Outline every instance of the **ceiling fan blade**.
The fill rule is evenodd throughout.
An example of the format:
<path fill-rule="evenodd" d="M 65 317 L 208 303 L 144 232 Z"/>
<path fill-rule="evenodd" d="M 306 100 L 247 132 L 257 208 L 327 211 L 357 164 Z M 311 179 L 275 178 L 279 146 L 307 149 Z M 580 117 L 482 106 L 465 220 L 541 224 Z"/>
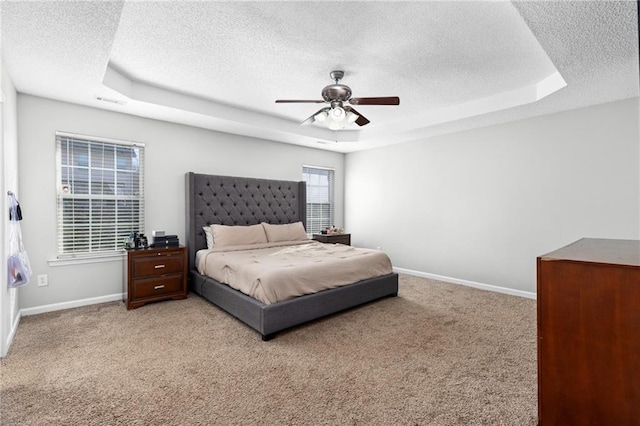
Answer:
<path fill-rule="evenodd" d="M 279 103 L 323 103 L 326 101 L 322 100 L 277 100 L 274 102 Z"/>
<path fill-rule="evenodd" d="M 360 126 L 363 126 L 371 122 L 359 112 L 355 110 L 355 108 L 346 106 L 345 109 L 352 112 L 357 115 L 358 115 L 358 119 L 356 119 L 355 123 Z"/>
<path fill-rule="evenodd" d="M 399 105 L 400 101 L 399 97 L 360 97 L 358 98 L 352 98 L 348 101 L 354 105 Z"/>

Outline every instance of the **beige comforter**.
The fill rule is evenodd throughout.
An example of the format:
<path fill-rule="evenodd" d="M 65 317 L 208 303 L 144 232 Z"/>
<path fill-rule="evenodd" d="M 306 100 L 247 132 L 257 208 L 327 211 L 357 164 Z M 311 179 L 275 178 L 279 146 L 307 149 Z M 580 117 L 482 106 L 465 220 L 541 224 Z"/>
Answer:
<path fill-rule="evenodd" d="M 338 244 L 325 244 L 314 241 L 258 244 L 251 246 L 240 246 L 216 248 L 204 252 L 200 257 L 198 268 L 199 272 L 242 292 L 266 304 L 282 301 L 299 296 L 354 283 L 362 280 L 392 273 L 392 265 L 387 255 L 377 250 L 364 249 Z"/>

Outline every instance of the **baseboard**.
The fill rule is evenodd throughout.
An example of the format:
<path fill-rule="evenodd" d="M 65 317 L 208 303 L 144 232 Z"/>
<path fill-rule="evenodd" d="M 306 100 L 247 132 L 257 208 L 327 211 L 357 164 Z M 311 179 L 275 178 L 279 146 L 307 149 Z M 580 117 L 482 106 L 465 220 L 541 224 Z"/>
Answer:
<path fill-rule="evenodd" d="M 72 308 L 114 301 L 118 301 L 123 299 L 123 294 L 119 293 L 97 297 L 40 306 L 29 308 L 24 308 L 19 311 L 7 341 L 9 347 L 17 328 L 21 316 L 26 316 Z M 437 280 L 460 285 L 522 297 L 536 299 L 535 293 L 518 290 L 460 279 L 434 274 L 402 268 L 394 267 L 394 272 Z"/>
<path fill-rule="evenodd" d="M 58 303 L 28 308 L 21 309 L 20 313 L 25 316 L 61 310 L 78 307 L 114 301 L 119 301 L 123 300 L 123 293 L 118 293 L 109 295 L 97 297 L 65 302 Z"/>
<path fill-rule="evenodd" d="M 518 290 L 497 286 L 465 280 L 444 276 L 406 269 L 394 267 L 394 272 L 406 274 L 456 284 L 462 285 L 479 289 L 501 293 L 527 298 L 532 299 L 536 299 L 536 293 Z"/>

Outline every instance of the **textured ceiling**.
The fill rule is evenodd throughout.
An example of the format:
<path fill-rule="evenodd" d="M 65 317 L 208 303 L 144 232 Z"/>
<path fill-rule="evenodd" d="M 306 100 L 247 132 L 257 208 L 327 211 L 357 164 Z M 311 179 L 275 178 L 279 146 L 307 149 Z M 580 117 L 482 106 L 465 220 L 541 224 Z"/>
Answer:
<path fill-rule="evenodd" d="M 211 129 L 343 152 L 358 150 L 637 96 L 638 92 L 638 35 L 636 1 L 490 2 L 424 1 L 420 2 L 215 2 L 211 1 L 29 2 L 2 2 L 2 57 L 19 92 Z M 342 83 L 351 86 L 355 96 L 400 96 L 401 106 L 359 106 L 357 110 L 371 120 L 369 126 L 334 132 L 316 125 L 299 127 L 299 123 L 324 105 L 318 104 L 275 104 L 275 99 L 320 99 L 321 88 L 332 83 L 328 73 L 336 68 L 346 70 Z M 118 104 L 96 101 L 96 96 L 122 101 Z"/>

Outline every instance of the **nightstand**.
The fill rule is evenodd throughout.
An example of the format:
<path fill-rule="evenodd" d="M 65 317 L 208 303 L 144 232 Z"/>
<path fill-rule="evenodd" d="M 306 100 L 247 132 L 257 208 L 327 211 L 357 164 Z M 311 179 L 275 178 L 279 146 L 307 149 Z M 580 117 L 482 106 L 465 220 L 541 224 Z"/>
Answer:
<path fill-rule="evenodd" d="M 346 245 L 350 245 L 350 234 L 313 234 L 312 239 L 324 243 L 330 243 L 332 244 L 337 243 Z"/>
<path fill-rule="evenodd" d="M 134 309 L 147 303 L 170 299 L 183 299 L 187 297 L 187 248 L 180 246 L 170 246 L 127 250 L 124 272 L 124 301 L 128 309 Z"/>

